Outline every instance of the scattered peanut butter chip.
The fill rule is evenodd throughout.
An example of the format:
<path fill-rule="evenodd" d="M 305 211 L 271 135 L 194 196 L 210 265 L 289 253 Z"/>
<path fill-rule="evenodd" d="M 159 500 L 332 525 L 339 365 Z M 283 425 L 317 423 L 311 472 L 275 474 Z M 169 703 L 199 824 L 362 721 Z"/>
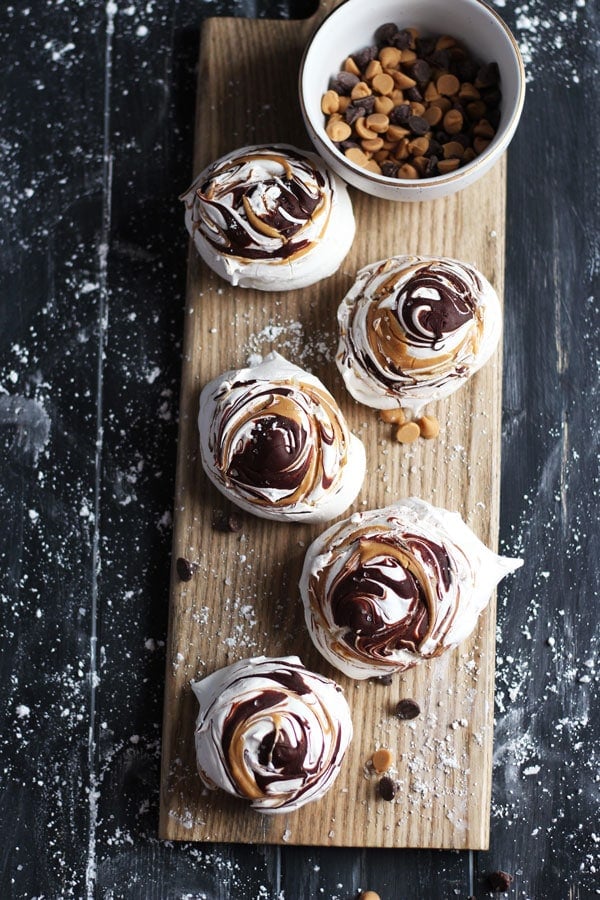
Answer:
<path fill-rule="evenodd" d="M 380 895 L 374 891 L 368 890 L 366 891 L 362 891 L 359 897 L 359 900 L 381 900 Z"/>
<path fill-rule="evenodd" d="M 400 408 L 394 408 L 392 409 L 386 409 L 380 410 L 379 415 L 380 420 L 386 423 L 401 424 L 405 422 L 405 416 L 404 411 Z"/>
<path fill-rule="evenodd" d="M 388 771 L 388 769 L 392 766 L 394 761 L 392 752 L 386 748 L 381 748 L 373 753 L 371 760 L 374 769 L 377 774 L 382 774 Z"/>
<path fill-rule="evenodd" d="M 414 421 L 409 421 L 397 426 L 394 430 L 394 436 L 395 440 L 401 443 L 411 443 L 418 439 L 421 433 L 419 425 Z"/>
<path fill-rule="evenodd" d="M 420 436 L 426 439 L 434 439 L 439 435 L 440 429 L 438 420 L 432 416 L 423 416 L 416 420 L 416 421 L 420 429 Z"/>

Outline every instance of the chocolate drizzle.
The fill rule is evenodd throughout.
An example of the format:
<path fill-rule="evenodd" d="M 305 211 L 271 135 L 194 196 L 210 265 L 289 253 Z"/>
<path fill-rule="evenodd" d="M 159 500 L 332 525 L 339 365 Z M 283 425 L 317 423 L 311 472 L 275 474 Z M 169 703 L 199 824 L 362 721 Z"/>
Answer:
<path fill-rule="evenodd" d="M 307 433 L 296 420 L 277 415 L 263 415 L 254 420 L 248 439 L 238 441 L 238 448 L 232 456 L 227 473 L 230 478 L 249 487 L 272 488 L 280 490 L 295 489 L 306 475 L 310 465 L 310 454 L 306 454 Z"/>
<path fill-rule="evenodd" d="M 249 260 L 286 261 L 304 254 L 320 239 L 329 219 L 331 185 L 314 165 L 310 159 L 289 149 L 284 152 L 278 148 L 265 146 L 217 161 L 193 195 L 192 219 L 195 228 L 200 229 L 204 237 L 218 253 Z"/>
<path fill-rule="evenodd" d="M 327 601 L 335 625 L 346 629 L 343 640 L 359 654 L 371 658 L 385 658 L 393 651 L 402 649 L 417 650 L 428 632 L 430 618 L 427 588 L 419 578 L 420 564 L 415 560 L 411 537 L 407 536 L 395 549 L 393 542 L 383 540 L 374 541 L 366 538 L 359 539 L 358 548 L 349 558 L 331 587 Z M 449 573 L 447 557 L 442 548 L 420 539 L 420 546 L 427 545 L 433 556 L 443 565 L 445 576 Z M 370 551 L 369 544 L 375 544 L 374 556 Z"/>
<path fill-rule="evenodd" d="M 472 321 L 477 305 L 472 286 L 456 272 L 442 266 L 433 264 L 421 268 L 407 281 L 397 299 L 397 317 L 407 338 L 414 346 L 429 347 L 434 350 L 440 348 L 447 336 L 456 332 Z"/>
<path fill-rule="evenodd" d="M 347 463 L 350 439 L 345 422 L 334 400 L 322 386 L 282 379 L 280 383 L 273 381 L 240 377 L 239 381 L 224 381 L 222 391 L 215 397 L 218 407 L 211 424 L 210 447 L 215 463 L 215 468 L 223 482 L 253 503 L 268 506 L 286 507 L 303 502 L 308 503 L 338 489 Z"/>

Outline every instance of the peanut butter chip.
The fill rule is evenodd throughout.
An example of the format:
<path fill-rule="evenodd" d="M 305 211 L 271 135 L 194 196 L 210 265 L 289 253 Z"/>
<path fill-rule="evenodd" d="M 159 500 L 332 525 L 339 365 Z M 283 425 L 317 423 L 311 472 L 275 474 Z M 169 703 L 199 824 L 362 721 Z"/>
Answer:
<path fill-rule="evenodd" d="M 423 416 L 416 420 L 416 421 L 420 429 L 420 436 L 426 439 L 431 439 L 435 438 L 439 435 L 440 427 L 438 420 L 432 416 Z"/>
<path fill-rule="evenodd" d="M 322 98 L 321 107 L 322 111 L 326 116 L 338 112 L 340 104 L 340 97 L 334 90 L 327 90 Z"/>
<path fill-rule="evenodd" d="M 438 79 L 436 83 L 436 87 L 439 93 L 448 97 L 456 95 L 460 88 L 460 83 L 457 77 L 451 74 L 443 74 Z"/>
<path fill-rule="evenodd" d="M 351 128 L 346 122 L 339 120 L 337 121 L 330 121 L 326 127 L 326 131 L 331 140 L 335 142 L 340 142 L 348 139 L 351 134 Z"/>
<path fill-rule="evenodd" d="M 396 408 L 392 409 L 386 409 L 380 410 L 379 417 L 384 423 L 402 424 L 405 420 L 405 416 L 404 411 L 400 408 Z"/>
<path fill-rule="evenodd" d="M 380 113 L 373 113 L 367 117 L 366 121 L 367 127 L 378 134 L 385 133 L 389 125 L 389 120 L 388 116 Z"/>
<path fill-rule="evenodd" d="M 380 895 L 374 891 L 369 890 L 363 891 L 360 895 L 359 900 L 381 900 Z"/>
<path fill-rule="evenodd" d="M 373 753 L 371 760 L 374 769 L 377 774 L 383 774 L 393 765 L 393 754 L 388 748 L 381 748 Z"/>
<path fill-rule="evenodd" d="M 349 147 L 345 152 L 345 156 L 352 162 L 360 166 L 365 166 L 369 160 L 365 153 L 360 149 L 356 147 Z"/>
<path fill-rule="evenodd" d="M 444 115 L 443 122 L 444 130 L 449 134 L 457 134 L 461 131 L 463 123 L 463 117 L 459 110 L 451 109 Z"/>
<path fill-rule="evenodd" d="M 372 94 L 370 87 L 364 81 L 360 81 L 352 88 L 351 93 L 351 97 L 353 100 L 362 99 Z"/>
<path fill-rule="evenodd" d="M 355 121 L 354 125 L 357 135 L 362 139 L 368 140 L 377 138 L 378 136 L 376 132 L 367 127 L 366 121 L 364 117 L 360 117 Z"/>
<path fill-rule="evenodd" d="M 394 436 L 395 440 L 401 443 L 411 443 L 417 440 L 421 434 L 419 425 L 414 421 L 409 421 L 397 426 L 394 431 Z"/>
<path fill-rule="evenodd" d="M 382 73 L 375 76 L 372 81 L 373 90 L 380 94 L 385 95 L 391 94 L 394 88 L 394 79 L 386 73 Z"/>

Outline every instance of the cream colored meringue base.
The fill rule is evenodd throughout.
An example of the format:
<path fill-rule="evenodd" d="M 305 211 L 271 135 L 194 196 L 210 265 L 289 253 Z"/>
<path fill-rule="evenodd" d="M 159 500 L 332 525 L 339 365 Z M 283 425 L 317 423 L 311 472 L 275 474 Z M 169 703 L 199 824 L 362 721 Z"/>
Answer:
<path fill-rule="evenodd" d="M 323 629 L 311 609 L 309 582 L 313 575 L 334 564 L 336 573 L 343 567 L 347 552 L 336 561 L 337 547 L 356 531 L 364 527 L 375 527 L 383 532 L 396 529 L 413 531 L 446 546 L 458 569 L 459 599 L 457 614 L 442 643 L 445 652 L 463 642 L 474 630 L 479 616 L 488 603 L 495 587 L 504 576 L 514 571 L 523 564 L 522 560 L 499 556 L 485 546 L 458 514 L 412 497 L 381 509 L 356 513 L 349 518 L 330 527 L 311 544 L 307 551 L 299 585 L 304 608 L 306 624 L 313 643 L 328 662 L 348 676 L 360 680 L 404 670 L 428 658 L 438 648 L 431 640 L 425 641 L 416 654 L 404 648 L 396 650 L 384 661 L 369 662 L 354 656 L 352 648 L 347 648 L 347 656 L 342 656 L 331 649 L 338 641 L 344 647 L 343 636 L 348 628 L 333 627 L 329 630 Z M 453 547 L 457 547 L 461 553 L 452 552 Z"/>
<path fill-rule="evenodd" d="M 316 154 L 283 144 L 273 144 L 273 148 L 281 151 L 292 150 L 310 159 L 330 183 L 331 212 L 329 221 L 324 234 L 310 251 L 292 261 L 251 260 L 219 253 L 205 238 L 200 230 L 193 225 L 191 203 L 196 187 L 206 179 L 208 168 L 199 175 L 182 198 L 185 203 L 185 224 L 202 259 L 219 276 L 234 286 L 273 292 L 305 288 L 335 273 L 348 253 L 353 242 L 356 228 L 351 200 L 345 182 L 331 171 Z M 223 160 L 231 159 L 252 149 L 246 147 L 225 156 Z"/>
<path fill-rule="evenodd" d="M 253 381 L 297 384 L 304 382 L 323 390 L 327 390 L 319 379 L 292 363 L 274 351 L 266 356 L 261 363 L 253 367 L 227 372 L 208 383 L 201 392 L 198 422 L 202 463 L 206 474 L 218 490 L 240 508 L 259 517 L 282 522 L 326 522 L 342 514 L 356 498 L 362 486 L 366 470 L 366 455 L 363 443 L 346 428 L 348 436 L 347 461 L 334 488 L 292 505 L 277 507 L 275 495 L 272 506 L 265 506 L 249 501 L 237 491 L 225 484 L 215 465 L 209 442 L 212 421 L 220 414 L 221 404 L 227 401 L 227 393 L 234 381 Z"/>
<path fill-rule="evenodd" d="M 392 409 L 400 407 L 409 412 L 413 418 L 419 416 L 427 404 L 445 398 L 461 388 L 469 378 L 487 362 L 497 347 L 501 335 L 502 315 L 499 299 L 490 282 L 474 267 L 450 258 L 427 256 L 406 256 L 390 257 L 392 266 L 385 271 L 381 280 L 388 280 L 395 271 L 400 275 L 403 269 L 420 261 L 429 263 L 442 262 L 476 272 L 483 286 L 479 301 L 484 310 L 484 325 L 483 336 L 477 357 L 471 361 L 464 376 L 454 378 L 442 385 L 429 385 L 425 382 L 413 385 L 398 385 L 397 390 L 387 387 L 368 370 L 362 367 L 353 355 L 347 339 L 351 314 L 354 307 L 364 299 L 366 308 L 370 294 L 365 294 L 365 287 L 375 271 L 386 260 L 380 260 L 363 267 L 357 274 L 355 282 L 342 301 L 338 309 L 339 339 L 336 362 L 347 389 L 358 402 L 376 409 Z M 365 335 L 361 335 L 364 348 L 368 353 L 368 341 Z"/>

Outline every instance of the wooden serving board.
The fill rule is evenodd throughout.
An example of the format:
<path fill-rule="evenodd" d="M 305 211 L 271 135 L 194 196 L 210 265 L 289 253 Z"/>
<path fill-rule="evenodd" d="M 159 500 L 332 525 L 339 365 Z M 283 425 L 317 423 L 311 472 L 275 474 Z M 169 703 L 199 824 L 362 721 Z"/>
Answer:
<path fill-rule="evenodd" d="M 315 650 L 306 632 L 297 586 L 305 549 L 321 529 L 316 526 L 273 523 L 244 515 L 242 531 L 228 534 L 213 527 L 215 514 L 227 514 L 228 503 L 211 485 L 201 470 L 196 423 L 200 387 L 224 370 L 245 366 L 251 357 L 274 349 L 318 375 L 338 400 L 350 424 L 366 445 L 369 473 L 353 510 L 379 507 L 411 494 L 460 512 L 488 547 L 497 545 L 501 399 L 501 361 L 499 352 L 458 394 L 429 408 L 443 426 L 439 440 L 397 445 L 375 411 L 356 404 L 346 392 L 335 367 L 336 309 L 360 266 L 396 253 L 440 254 L 476 264 L 503 296 L 505 166 L 503 161 L 481 181 L 456 196 L 440 201 L 406 204 L 379 201 L 351 190 L 358 227 L 355 244 L 337 275 L 300 292 L 266 293 L 232 288 L 208 271 L 194 249 L 190 249 L 181 394 L 173 553 L 198 565 L 191 581 L 181 581 L 173 564 L 165 695 L 160 836 L 171 840 L 309 844 L 314 845 L 486 849 L 488 841 L 492 749 L 495 603 L 481 616 L 475 635 L 459 649 L 396 678 L 391 686 L 353 681 L 330 667 Z M 195 769 L 193 733 L 197 707 L 189 682 L 244 657 L 298 654 L 306 666 L 336 679 L 343 686 L 352 710 L 355 735 L 338 780 L 324 799 L 288 815 L 265 816 L 220 792 L 205 792 Z M 280 141 L 309 148 L 296 97 L 298 62 L 310 31 L 326 9 L 323 5 L 312 22 L 211 19 L 204 24 L 200 52 L 194 174 L 223 153 L 251 143 Z M 377 798 L 377 779 L 367 763 L 378 746 L 391 747 L 397 758 L 398 797 L 390 803 Z M 401 697 L 416 698 L 422 714 L 410 722 L 397 720 L 392 711 Z"/>

